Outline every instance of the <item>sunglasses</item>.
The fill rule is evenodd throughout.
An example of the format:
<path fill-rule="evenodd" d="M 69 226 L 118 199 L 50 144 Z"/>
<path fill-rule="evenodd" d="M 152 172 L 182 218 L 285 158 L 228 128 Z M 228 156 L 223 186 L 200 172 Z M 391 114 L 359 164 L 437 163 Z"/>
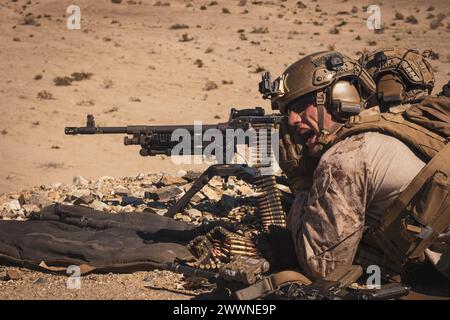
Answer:
<path fill-rule="evenodd" d="M 291 111 L 298 113 L 303 112 L 306 108 L 312 104 L 316 105 L 315 104 L 316 100 L 315 101 L 315 96 L 314 94 L 311 94 L 300 97 L 289 104 L 286 108 L 287 113 L 289 114 L 290 110 Z"/>

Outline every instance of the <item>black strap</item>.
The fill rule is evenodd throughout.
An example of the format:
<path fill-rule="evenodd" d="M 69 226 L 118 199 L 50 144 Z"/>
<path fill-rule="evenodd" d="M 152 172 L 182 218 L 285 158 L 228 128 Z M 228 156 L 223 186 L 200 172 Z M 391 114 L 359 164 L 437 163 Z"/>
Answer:
<path fill-rule="evenodd" d="M 318 122 L 319 130 L 321 133 L 324 129 L 324 112 L 326 97 L 325 92 L 321 91 L 318 91 L 316 95 L 316 102 L 318 113 Z"/>

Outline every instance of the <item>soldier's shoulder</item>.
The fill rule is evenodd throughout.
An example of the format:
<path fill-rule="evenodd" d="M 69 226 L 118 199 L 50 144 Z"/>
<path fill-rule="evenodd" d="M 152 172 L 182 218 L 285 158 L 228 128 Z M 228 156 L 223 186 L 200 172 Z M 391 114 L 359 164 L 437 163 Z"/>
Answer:
<path fill-rule="evenodd" d="M 322 155 L 315 173 L 316 178 L 322 176 L 331 176 L 336 180 L 346 179 L 346 177 L 353 177 L 361 172 L 361 170 L 365 170 L 367 159 L 365 148 L 367 141 L 366 133 L 362 133 L 347 138 L 339 142 L 334 145 Z"/>
<path fill-rule="evenodd" d="M 328 160 L 332 159 L 337 160 L 348 157 L 350 155 L 361 152 L 367 142 L 367 132 L 363 133 L 360 133 L 346 138 L 340 141 L 335 144 L 322 155 L 321 160 Z"/>
<path fill-rule="evenodd" d="M 399 140 L 391 136 L 382 133 L 374 132 L 364 132 L 346 138 L 334 145 L 322 155 L 319 164 L 323 167 L 328 166 L 344 168 L 348 170 L 359 169 L 365 166 L 375 152 L 395 152 L 396 148 L 403 147 L 403 143 Z"/>

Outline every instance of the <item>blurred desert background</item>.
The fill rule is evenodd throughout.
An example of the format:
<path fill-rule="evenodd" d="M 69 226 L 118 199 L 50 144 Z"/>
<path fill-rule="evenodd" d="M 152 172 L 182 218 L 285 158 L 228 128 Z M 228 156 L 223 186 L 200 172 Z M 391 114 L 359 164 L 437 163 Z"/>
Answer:
<path fill-rule="evenodd" d="M 227 121 L 230 107 L 243 108 L 261 106 L 270 111 L 270 103 L 261 99 L 257 89 L 262 70 L 270 70 L 275 77 L 296 60 L 315 51 L 335 49 L 356 58 L 364 50 L 396 46 L 430 50 L 430 61 L 435 71 L 436 81 L 435 94 L 450 78 L 450 1 L 437 0 L 427 1 L 410 0 L 388 1 L 292 1 L 220 0 L 216 1 L 94 0 L 1 0 L 0 8 L 0 192 L 18 191 L 32 186 L 56 182 L 69 183 L 76 174 L 92 180 L 106 175 L 117 177 L 164 171 L 174 173 L 180 170 L 199 169 L 203 166 L 177 166 L 163 156 L 140 158 L 137 146 L 123 146 L 123 136 L 64 136 L 64 126 L 85 126 L 86 114 L 95 114 L 98 126 L 122 126 L 134 124 L 192 124 L 194 120 L 212 123 Z M 366 11 L 368 5 L 380 5 L 382 30 L 376 32 L 367 29 L 366 22 L 369 15 Z M 78 5 L 81 11 L 81 30 L 69 30 L 66 25 L 69 14 L 65 12 L 69 5 Z"/>

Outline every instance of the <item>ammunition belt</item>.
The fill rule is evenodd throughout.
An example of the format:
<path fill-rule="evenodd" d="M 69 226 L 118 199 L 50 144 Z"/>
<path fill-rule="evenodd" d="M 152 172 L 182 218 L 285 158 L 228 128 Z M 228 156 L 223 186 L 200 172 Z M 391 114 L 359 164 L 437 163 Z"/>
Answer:
<path fill-rule="evenodd" d="M 206 234 L 195 238 L 188 244 L 188 248 L 195 257 L 197 258 L 195 262 L 190 263 L 191 266 L 202 270 L 206 270 L 217 271 L 222 265 L 231 261 L 234 256 L 239 255 L 255 258 L 260 258 L 261 254 L 257 248 L 252 236 L 232 232 L 220 226 L 216 227 Z"/>

